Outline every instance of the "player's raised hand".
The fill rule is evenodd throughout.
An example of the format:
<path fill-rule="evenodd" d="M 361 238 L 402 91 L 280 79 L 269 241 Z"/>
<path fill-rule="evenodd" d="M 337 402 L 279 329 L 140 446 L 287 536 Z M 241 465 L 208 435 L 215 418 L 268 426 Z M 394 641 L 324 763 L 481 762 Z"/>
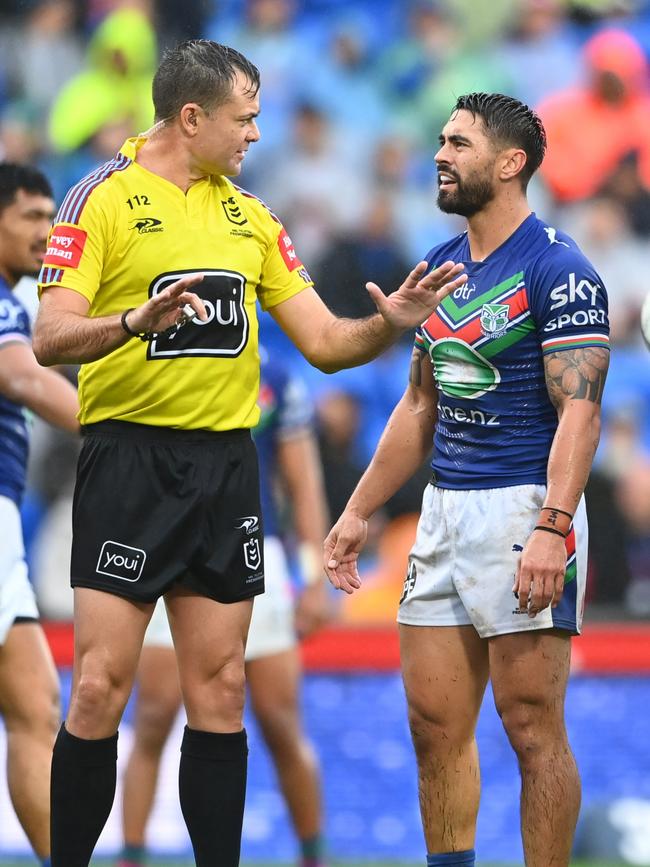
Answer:
<path fill-rule="evenodd" d="M 184 324 L 192 315 L 189 309 L 183 309 L 187 304 L 202 321 L 207 320 L 207 314 L 202 300 L 189 289 L 202 281 L 204 276 L 201 272 L 184 276 L 154 296 L 130 313 L 128 319 L 128 324 L 131 329 L 138 332 L 161 332 L 175 325 Z"/>
<path fill-rule="evenodd" d="M 404 330 L 417 327 L 426 321 L 443 299 L 453 291 L 467 282 L 467 275 L 463 273 L 464 264 L 447 261 L 426 275 L 428 264 L 422 260 L 409 274 L 398 290 L 387 297 L 376 283 L 368 282 L 366 288 L 383 319 L 395 329 Z"/>
<path fill-rule="evenodd" d="M 361 582 L 358 571 L 358 555 L 367 540 L 367 520 L 352 511 L 345 511 L 331 530 L 324 542 L 324 569 L 332 585 L 336 588 L 350 594 L 361 587 Z"/>

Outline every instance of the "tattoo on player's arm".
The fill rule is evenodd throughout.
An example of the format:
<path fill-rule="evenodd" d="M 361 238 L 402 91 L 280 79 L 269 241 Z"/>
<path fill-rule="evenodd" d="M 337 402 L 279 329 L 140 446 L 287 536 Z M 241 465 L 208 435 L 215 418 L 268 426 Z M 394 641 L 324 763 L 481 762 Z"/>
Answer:
<path fill-rule="evenodd" d="M 600 404 L 609 362 L 609 350 L 599 347 L 586 347 L 573 350 L 567 350 L 550 353 L 544 357 L 545 375 L 549 396 L 554 405 L 559 406 L 566 398 L 583 399 Z"/>
<path fill-rule="evenodd" d="M 416 348 L 414 348 L 412 354 L 409 375 L 409 381 L 411 385 L 418 387 L 422 386 L 422 363 L 424 358 L 424 354 Z"/>

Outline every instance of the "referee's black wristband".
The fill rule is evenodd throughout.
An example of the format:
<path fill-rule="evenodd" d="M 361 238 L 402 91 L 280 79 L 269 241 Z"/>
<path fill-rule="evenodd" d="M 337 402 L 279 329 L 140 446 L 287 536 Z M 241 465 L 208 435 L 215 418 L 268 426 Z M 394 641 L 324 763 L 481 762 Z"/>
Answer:
<path fill-rule="evenodd" d="M 536 525 L 533 530 L 539 530 L 551 533 L 560 536 L 566 540 L 566 535 L 558 529 L 549 526 L 543 525 Z"/>
<path fill-rule="evenodd" d="M 121 318 L 121 325 L 123 330 L 131 337 L 140 337 L 139 333 L 132 330 L 129 326 L 127 322 L 127 318 L 128 314 L 136 308 L 128 308 L 122 313 Z"/>

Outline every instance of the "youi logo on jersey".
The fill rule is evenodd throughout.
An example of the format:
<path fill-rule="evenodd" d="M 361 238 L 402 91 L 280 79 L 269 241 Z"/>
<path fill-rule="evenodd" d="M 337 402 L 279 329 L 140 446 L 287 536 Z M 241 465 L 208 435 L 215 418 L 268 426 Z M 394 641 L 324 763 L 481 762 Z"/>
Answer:
<path fill-rule="evenodd" d="M 188 273 L 203 273 L 204 277 L 197 290 L 206 309 L 207 319 L 202 320 L 196 315 L 184 325 L 160 334 L 148 343 L 147 356 L 149 360 L 164 359 L 184 356 L 201 357 L 237 357 L 247 344 L 250 328 L 245 306 L 245 278 L 240 274 L 231 270 L 198 269 L 161 274 L 152 281 L 148 296 L 153 297 Z"/>

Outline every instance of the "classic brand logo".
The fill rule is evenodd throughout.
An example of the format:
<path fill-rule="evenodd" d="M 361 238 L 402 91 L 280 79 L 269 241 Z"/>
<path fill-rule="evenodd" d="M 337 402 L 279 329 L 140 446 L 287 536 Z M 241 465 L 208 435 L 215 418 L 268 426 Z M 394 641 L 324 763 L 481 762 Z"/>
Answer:
<path fill-rule="evenodd" d="M 248 220 L 241 210 L 239 203 L 233 195 L 226 200 L 222 200 L 222 205 L 225 214 L 228 220 L 236 225 L 244 225 Z"/>
<path fill-rule="evenodd" d="M 129 228 L 131 230 L 137 230 L 138 234 L 145 234 L 165 231 L 161 220 L 155 218 L 141 217 L 131 221 Z"/>
<path fill-rule="evenodd" d="M 103 545 L 99 557 L 96 569 L 97 573 L 107 575 L 122 580 L 133 582 L 137 581 L 141 576 L 146 558 L 146 554 L 144 550 L 125 545 L 108 539 Z"/>
<path fill-rule="evenodd" d="M 247 567 L 254 571 L 260 567 L 261 563 L 261 554 L 259 542 L 258 538 L 252 538 L 243 543 L 244 560 Z"/>
<path fill-rule="evenodd" d="M 509 310 L 509 305 L 505 304 L 483 304 L 480 316 L 480 323 L 483 333 L 490 337 L 499 337 L 506 329 L 508 324 Z"/>
<path fill-rule="evenodd" d="M 87 237 L 87 233 L 77 227 L 58 224 L 53 227 L 48 240 L 46 253 L 42 265 L 67 268 L 77 268 L 79 264 L 85 245 Z"/>
<path fill-rule="evenodd" d="M 239 523 L 235 525 L 235 529 L 244 529 L 247 535 L 251 535 L 255 532 L 259 530 L 259 520 L 257 516 L 247 516 L 239 519 Z"/>

